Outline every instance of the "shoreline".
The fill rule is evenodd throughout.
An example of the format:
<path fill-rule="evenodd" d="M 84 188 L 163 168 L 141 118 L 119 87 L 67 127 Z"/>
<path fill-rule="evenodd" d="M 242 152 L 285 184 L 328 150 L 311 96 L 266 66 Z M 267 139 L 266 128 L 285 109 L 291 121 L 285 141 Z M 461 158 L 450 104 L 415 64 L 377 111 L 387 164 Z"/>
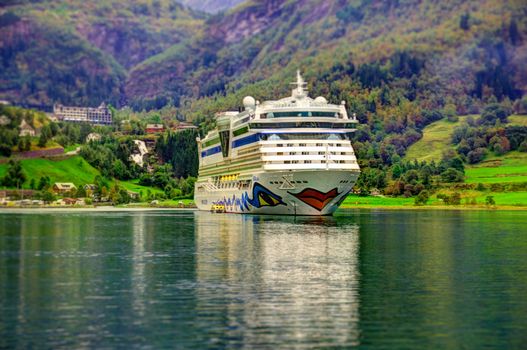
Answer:
<path fill-rule="evenodd" d="M 421 206 L 407 205 L 409 206 L 401 205 L 343 205 L 338 208 L 340 209 L 372 209 L 395 210 L 442 210 L 449 211 L 454 210 L 477 211 L 512 211 L 510 210 L 519 211 L 527 211 L 527 206 L 502 206 L 504 205 L 490 207 L 486 206 L 482 206 L 474 205 L 476 206 L 453 205 L 449 206 L 445 205 L 425 205 Z"/>
<path fill-rule="evenodd" d="M 68 212 L 66 211 L 109 212 L 158 211 L 197 211 L 198 209 L 194 207 L 162 206 L 157 207 L 146 205 L 134 205 L 132 206 L 63 206 L 59 207 L 53 206 L 40 206 L 38 207 L 20 206 L 0 207 L 0 213 L 12 212 L 37 212 L 40 210 L 44 212 Z M 435 205 L 425 205 L 421 206 L 409 205 L 370 205 L 366 204 L 356 205 L 345 204 L 340 206 L 337 210 L 365 209 L 370 210 L 387 210 L 391 211 L 400 210 L 424 210 L 447 211 L 457 210 L 466 211 L 527 211 L 527 206 L 505 206 L 501 205 L 492 207 L 479 205 L 473 206 L 457 205 L 459 206 Z"/>
<path fill-rule="evenodd" d="M 59 207 L 44 206 L 40 207 L 0 207 L 0 213 L 17 212 L 38 212 L 39 210 L 43 212 L 71 212 L 76 211 L 81 212 L 85 211 L 86 212 L 131 212 L 135 211 L 139 212 L 146 211 L 194 211 L 198 209 L 196 208 L 165 207 L 155 207 L 147 206 L 141 207 L 137 206 L 133 207 L 125 207 L 103 206 L 76 206 L 64 207 L 66 206 Z"/>

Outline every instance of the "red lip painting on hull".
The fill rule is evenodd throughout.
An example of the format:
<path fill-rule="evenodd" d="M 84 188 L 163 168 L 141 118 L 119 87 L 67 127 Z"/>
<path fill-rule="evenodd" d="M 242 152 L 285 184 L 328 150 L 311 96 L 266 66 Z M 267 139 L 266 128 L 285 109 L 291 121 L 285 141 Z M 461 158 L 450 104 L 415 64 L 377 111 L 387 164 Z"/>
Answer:
<path fill-rule="evenodd" d="M 330 202 L 339 195 L 337 188 L 335 188 L 325 193 L 319 191 L 311 188 L 308 188 L 297 194 L 289 192 L 289 193 L 310 206 L 320 211 Z"/>

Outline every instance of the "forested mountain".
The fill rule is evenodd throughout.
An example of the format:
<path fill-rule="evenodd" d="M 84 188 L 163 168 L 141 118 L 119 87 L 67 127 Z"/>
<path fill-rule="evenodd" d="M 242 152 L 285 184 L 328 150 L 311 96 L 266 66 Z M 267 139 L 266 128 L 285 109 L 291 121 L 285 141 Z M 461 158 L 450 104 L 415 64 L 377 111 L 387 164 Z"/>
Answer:
<path fill-rule="evenodd" d="M 49 104 L 56 102 L 83 104 L 96 104 L 103 100 L 119 105 L 129 104 L 137 109 L 159 108 L 168 103 L 180 106 L 190 120 L 224 108 L 235 108 L 245 93 L 262 99 L 273 98 L 289 89 L 288 83 L 297 68 L 302 69 L 314 94 L 324 94 L 332 100 L 346 100 L 364 122 L 375 109 L 377 118 L 392 118 L 396 129 L 405 127 L 401 112 L 412 118 L 421 108 L 432 109 L 453 105 L 459 114 L 477 110 L 488 100 L 518 99 L 527 89 L 527 69 L 524 63 L 527 59 L 527 6 L 520 0 L 499 1 L 381 0 L 314 0 L 298 1 L 276 0 L 251 0 L 212 17 L 194 12 L 172 0 L 94 1 L 69 0 L 28 2 L 11 0 L 0 11 L 1 71 L 0 98 L 26 103 Z M 232 4 L 221 1 L 209 6 Z"/>
<path fill-rule="evenodd" d="M 167 0 L 145 1 L 140 0 L 126 1 L 109 0 L 99 1 L 65 0 L 53 1 L 8 1 L 0 10 L 0 49 L 1 55 L 0 68 L 0 98 L 20 103 L 49 105 L 55 102 L 96 105 L 103 101 L 119 104 L 124 100 L 122 88 L 127 76 L 127 70 L 137 64 L 200 31 L 203 24 L 203 17 L 175 1 Z"/>
<path fill-rule="evenodd" d="M 443 106 L 447 98 L 462 110 L 468 110 L 474 101 L 494 95 L 498 100 L 518 98 L 526 89 L 526 68 L 522 63 L 527 57 L 527 42 L 525 14 L 527 7 L 522 1 L 501 2 L 488 0 L 472 1 L 368 1 L 293 1 L 271 0 L 249 2 L 224 15 L 215 16 L 208 20 L 206 29 L 184 45 L 175 46 L 132 70 L 126 85 L 126 94 L 130 101 L 148 98 L 159 98 L 162 94 L 177 100 L 182 96 L 196 98 L 217 95 L 223 96 L 242 89 L 236 98 L 246 93 L 255 94 L 262 98 L 276 96 L 276 88 L 285 92 L 289 87 L 282 81 L 291 79 L 296 69 L 301 68 L 312 82 L 316 81 L 318 93 L 334 93 L 336 99 L 349 99 L 349 91 L 353 85 L 363 89 L 374 89 L 384 86 L 404 90 L 409 100 L 425 99 L 428 106 Z M 320 85 L 321 81 L 333 82 L 332 87 Z"/>

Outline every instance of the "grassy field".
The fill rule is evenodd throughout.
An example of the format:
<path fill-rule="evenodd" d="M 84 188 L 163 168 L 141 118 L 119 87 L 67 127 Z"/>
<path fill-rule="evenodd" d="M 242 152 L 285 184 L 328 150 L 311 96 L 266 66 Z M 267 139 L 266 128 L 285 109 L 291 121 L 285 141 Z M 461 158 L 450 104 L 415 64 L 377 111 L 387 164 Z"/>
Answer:
<path fill-rule="evenodd" d="M 57 182 L 73 182 L 76 186 L 88 183 L 93 183 L 94 178 L 98 175 L 100 175 L 99 171 L 86 162 L 82 157 L 78 156 L 58 161 L 40 158 L 21 160 L 23 170 L 27 178 L 24 188 L 29 188 L 29 184 L 32 178 L 37 183 L 42 176 L 49 176 L 52 183 Z M 4 176 L 8 168 L 8 164 L 0 164 L 0 177 Z"/>
<path fill-rule="evenodd" d="M 398 206 L 406 206 L 414 204 L 414 199 L 412 198 L 397 197 L 393 198 L 392 197 L 376 196 L 367 196 L 349 195 L 342 204 L 342 207 L 351 207 L 364 206 L 371 207 Z"/>
<path fill-rule="evenodd" d="M 420 161 L 430 161 L 434 160 L 437 161 L 441 160 L 442 154 L 448 149 L 453 147 L 451 144 L 451 137 L 455 128 L 468 117 L 464 117 L 460 117 L 458 122 L 451 122 L 445 119 L 432 123 L 424 129 L 423 138 L 408 148 L 405 159 L 410 160 L 416 159 Z"/>
<path fill-rule="evenodd" d="M 96 176 L 100 175 L 100 172 L 89 164 L 81 156 L 76 156 L 63 160 L 57 161 L 41 158 L 21 160 L 23 171 L 27 178 L 23 188 L 29 188 L 29 184 L 32 178 L 38 184 L 39 179 L 43 176 L 49 176 L 52 183 L 57 182 L 73 182 L 76 186 L 93 183 Z M 162 192 L 160 189 L 139 185 L 136 179 L 131 181 L 118 181 L 119 185 L 130 191 L 139 193 L 142 191 L 145 195 L 149 189 L 153 194 Z M 3 177 L 7 171 L 8 164 L 0 164 L 0 177 Z M 109 185 L 113 185 L 116 181 L 111 181 Z"/>
<path fill-rule="evenodd" d="M 527 153 L 515 152 L 510 152 L 503 156 L 488 156 L 485 160 L 478 164 L 466 167 L 465 172 L 466 178 L 465 182 L 470 183 L 495 183 L 518 182 L 527 182 Z"/>
<path fill-rule="evenodd" d="M 120 186 L 124 187 L 126 190 L 138 193 L 143 192 L 143 195 L 146 195 L 148 190 L 150 190 L 152 194 L 160 193 L 164 192 L 159 189 L 151 187 L 143 186 L 138 184 L 138 180 L 133 180 L 129 181 L 120 181 L 118 182 Z"/>
<path fill-rule="evenodd" d="M 31 146 L 29 150 L 31 151 L 49 149 L 57 148 L 62 147 L 61 145 L 56 142 L 52 140 L 48 140 L 45 147 L 42 147 L 42 148 L 38 146 L 39 138 L 40 137 L 32 137 L 31 140 Z M 15 152 L 19 152 L 18 146 L 16 145 L 12 147 L 12 151 Z"/>
<path fill-rule="evenodd" d="M 68 152 L 75 151 L 78 147 L 82 146 L 79 144 L 75 144 L 68 146 L 64 148 L 64 152 L 66 153 Z"/>
<path fill-rule="evenodd" d="M 497 192 L 475 191 L 463 191 L 461 194 L 461 205 L 457 206 L 446 206 L 436 195 L 432 196 L 426 206 L 414 206 L 414 198 L 373 196 L 364 197 L 353 195 L 348 196 L 341 206 L 343 208 L 432 208 L 436 209 L 459 208 L 486 208 L 485 204 L 487 196 L 493 196 L 496 206 L 501 207 L 523 207 L 527 208 L 527 192 Z M 476 201 L 476 205 L 470 205 L 466 204 L 467 199 L 470 201 L 474 198 Z M 452 194 L 449 191 L 441 191 L 440 193 Z"/>
<path fill-rule="evenodd" d="M 527 126 L 527 115 L 511 115 L 513 116 L 509 116 L 508 119 L 509 123 L 514 125 Z"/>

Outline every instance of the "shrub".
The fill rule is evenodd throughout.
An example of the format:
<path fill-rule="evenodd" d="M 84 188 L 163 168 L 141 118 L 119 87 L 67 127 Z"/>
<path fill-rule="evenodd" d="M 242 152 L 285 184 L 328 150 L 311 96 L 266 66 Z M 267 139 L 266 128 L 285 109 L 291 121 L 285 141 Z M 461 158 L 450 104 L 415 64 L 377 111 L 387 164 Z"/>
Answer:
<path fill-rule="evenodd" d="M 493 196 L 488 196 L 485 198 L 485 202 L 487 206 L 492 206 L 496 204 Z"/>
<path fill-rule="evenodd" d="M 426 190 L 422 190 L 415 198 L 415 205 L 425 205 L 428 201 L 430 196 L 428 191 Z"/>
<path fill-rule="evenodd" d="M 11 147 L 7 146 L 9 145 L 0 144 L 0 156 L 10 157 L 12 152 Z"/>
<path fill-rule="evenodd" d="M 495 125 L 498 120 L 502 123 L 507 123 L 507 119 L 511 112 L 510 108 L 505 107 L 500 104 L 495 103 L 490 105 L 486 106 L 479 120 L 479 125 Z"/>
<path fill-rule="evenodd" d="M 483 160 L 485 156 L 487 151 L 485 148 L 479 147 L 472 151 L 467 154 L 467 158 L 469 163 L 472 164 L 478 163 L 482 161 Z"/>
<path fill-rule="evenodd" d="M 453 168 L 448 168 L 447 170 L 442 173 L 441 174 L 441 178 L 443 182 L 453 183 L 458 182 L 463 182 L 464 180 L 464 174 L 458 170 L 457 170 Z"/>

